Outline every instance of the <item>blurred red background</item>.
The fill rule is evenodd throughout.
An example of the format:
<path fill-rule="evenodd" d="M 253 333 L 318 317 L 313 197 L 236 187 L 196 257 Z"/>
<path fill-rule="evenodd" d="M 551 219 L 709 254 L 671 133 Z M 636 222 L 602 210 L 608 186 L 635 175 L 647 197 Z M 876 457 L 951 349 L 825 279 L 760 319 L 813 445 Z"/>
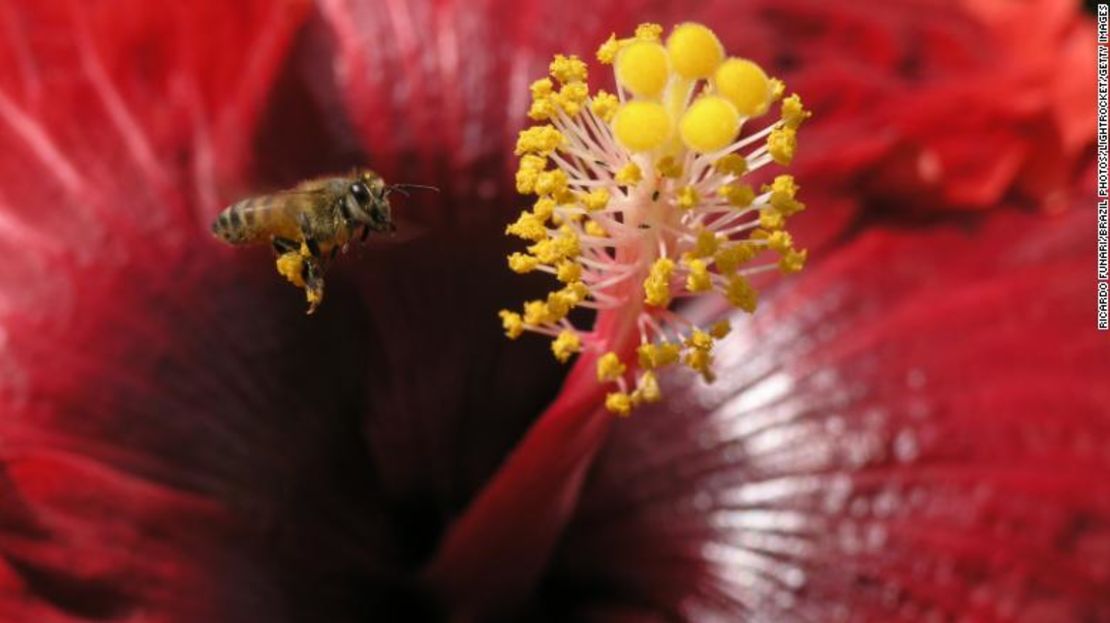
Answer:
<path fill-rule="evenodd" d="M 735 1 L 328 1 L 151 3 L 0 0 L 0 621 L 688 620 L 693 621 L 1110 621 L 1110 350 L 1095 326 L 1094 25 L 1079 3 L 1061 0 Z M 557 51 L 589 57 L 610 32 L 628 33 L 641 21 L 711 25 L 731 52 L 754 58 L 798 92 L 814 111 L 795 171 L 810 209 L 797 220 L 812 262 L 802 274 L 781 280 L 719 350 L 719 381 L 709 386 L 678 372 L 663 379 L 667 400 L 617 423 L 585 411 L 558 438 L 539 416 L 559 393 L 564 374 L 540 340 L 504 341 L 495 313 L 543 287 L 506 270 L 504 227 L 525 201 L 512 189 L 512 144 L 526 122 L 527 88 Z M 328 301 L 316 317 L 304 318 L 300 294 L 273 274 L 269 253 L 225 249 L 207 233 L 212 216 L 232 199 L 356 165 L 370 165 L 392 180 L 434 184 L 444 192 L 403 201 L 396 208 L 407 234 L 345 259 L 329 279 Z M 498 481 L 507 501 L 462 562 L 441 550 L 444 535 Z M 533 440 L 563 461 L 532 461 L 524 478 L 498 468 L 531 428 Z"/>

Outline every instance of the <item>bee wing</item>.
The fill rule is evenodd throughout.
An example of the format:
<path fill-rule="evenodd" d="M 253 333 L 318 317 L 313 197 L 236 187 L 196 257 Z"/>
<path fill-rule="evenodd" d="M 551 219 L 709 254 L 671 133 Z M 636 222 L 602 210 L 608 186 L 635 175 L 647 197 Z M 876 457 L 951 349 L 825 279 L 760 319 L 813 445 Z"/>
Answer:
<path fill-rule="evenodd" d="M 399 216 L 395 214 L 393 220 L 396 229 L 393 233 L 372 235 L 373 244 L 378 245 L 392 245 L 403 244 L 425 236 L 429 233 L 430 227 L 412 219 L 404 216 Z"/>

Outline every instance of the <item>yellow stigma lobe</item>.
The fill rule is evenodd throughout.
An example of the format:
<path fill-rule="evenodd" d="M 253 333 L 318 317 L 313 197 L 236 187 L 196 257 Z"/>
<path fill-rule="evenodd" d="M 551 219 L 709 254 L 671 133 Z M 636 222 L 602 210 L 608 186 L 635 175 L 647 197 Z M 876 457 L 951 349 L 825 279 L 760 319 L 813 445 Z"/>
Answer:
<path fill-rule="evenodd" d="M 677 27 L 667 40 L 667 47 L 672 65 L 677 73 L 684 78 L 689 79 L 709 78 L 723 60 L 724 52 L 720 42 L 712 31 L 701 24 L 685 23 Z"/>
<path fill-rule="evenodd" d="M 617 56 L 616 65 L 617 78 L 621 85 L 635 95 L 649 98 L 658 96 L 666 85 L 669 75 L 669 63 L 666 50 L 656 42 L 637 41 L 624 48 Z"/>
<path fill-rule="evenodd" d="M 702 96 L 687 110 L 680 123 L 680 132 L 683 141 L 688 148 L 696 152 L 705 153 L 720 150 L 732 142 L 740 127 L 740 122 L 735 107 L 724 98 L 712 96 Z"/>
<path fill-rule="evenodd" d="M 634 101 L 626 104 L 618 110 L 613 120 L 613 130 L 618 141 L 631 151 L 638 152 L 651 150 L 663 144 L 671 136 L 671 121 L 665 108 L 660 103 L 645 101 Z"/>
<path fill-rule="evenodd" d="M 763 114 L 768 108 L 771 97 L 771 84 L 766 74 L 758 65 L 749 60 L 732 58 L 726 61 L 715 71 L 714 82 L 717 91 L 731 102 L 742 115 L 749 117 Z"/>

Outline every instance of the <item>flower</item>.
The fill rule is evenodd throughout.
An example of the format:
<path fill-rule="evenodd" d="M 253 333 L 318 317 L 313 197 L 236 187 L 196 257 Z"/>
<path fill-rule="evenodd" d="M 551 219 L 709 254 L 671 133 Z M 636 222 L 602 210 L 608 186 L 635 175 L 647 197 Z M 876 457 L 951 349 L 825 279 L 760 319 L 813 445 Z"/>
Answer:
<path fill-rule="evenodd" d="M 864 142 L 869 115 L 828 122 L 867 85 L 858 79 L 820 93 L 796 78 L 836 64 L 855 48 L 819 37 L 780 38 L 778 19 L 803 27 L 814 4 L 675 6 L 621 2 L 503 4 L 298 2 L 195 2 L 173 7 L 120 0 L 107 3 L 26 3 L 4 7 L 0 84 L 0 461 L 0 619 L 16 621 L 272 621 L 466 618 L 899 618 L 1105 619 L 1105 524 L 1105 417 L 1109 399 L 1096 382 L 1107 373 L 1101 336 L 1089 328 L 1087 211 L 1075 208 L 1051 217 L 1005 210 L 919 222 L 875 213 L 881 194 L 804 173 L 807 158 L 840 156 L 845 181 L 890 173 Z M 581 353 L 564 380 L 545 343 L 502 340 L 495 311 L 544 292 L 545 280 L 505 272 L 504 226 L 517 210 L 510 152 L 529 106 L 521 97 L 545 58 L 630 30 L 634 19 L 711 22 L 723 42 L 791 83 L 817 111 L 793 170 L 812 208 L 790 221 L 793 237 L 815 251 L 813 267 L 762 290 L 759 314 L 732 317 L 733 332 L 716 347 L 718 381 L 708 386 L 677 366 L 652 375 L 662 397 L 627 420 L 611 417 L 596 379 L 598 354 Z M 305 319 L 299 296 L 272 272 L 270 255 L 223 249 L 206 232 L 215 211 L 238 196 L 367 162 L 391 180 L 436 183 L 444 192 L 398 203 L 401 233 L 339 263 L 318 317 Z M 967 22 L 964 9 L 898 2 L 849 42 L 896 40 L 888 34 L 930 23 L 940 34 Z M 708 299 L 683 314 L 710 328 L 724 310 Z M 813 44 L 803 62 L 770 52 Z M 914 47 L 937 64 L 948 46 Z M 611 320 L 594 328 L 604 334 L 628 329 Z M 819 15 L 855 15 L 846 5 Z"/>
<path fill-rule="evenodd" d="M 655 372 L 679 361 L 711 381 L 713 342 L 729 333 L 727 322 L 703 331 L 670 309 L 674 300 L 713 293 L 751 314 L 759 297 L 749 279 L 768 270 L 799 271 L 807 254 L 795 248 L 785 220 L 806 208 L 796 197 L 798 187 L 791 175 L 779 174 L 756 195 L 749 177 L 768 164 L 787 165 L 793 160 L 799 126 L 809 116 L 796 93 L 781 101 L 781 119 L 741 138 L 741 126 L 765 113 L 786 87 L 748 59 L 728 58 L 717 36 L 704 25 L 688 22 L 675 26 L 663 44 L 659 24 L 641 24 L 632 38 L 606 40 L 596 54 L 603 63 L 614 64 L 618 95 L 601 90 L 589 97 L 587 65 L 576 56 L 556 55 L 549 68 L 551 76 L 533 82 L 530 118 L 544 123 L 521 131 L 515 151 L 522 158 L 515 178 L 518 192 L 540 196 L 532 210 L 524 212 L 505 231 L 534 244 L 509 256 L 509 267 L 520 274 L 538 270 L 552 274 L 563 284 L 542 300 L 528 301 L 521 312 L 500 311 L 506 335 L 515 340 L 524 330 L 550 335 L 555 358 L 563 362 L 584 349 L 597 352 L 597 380 L 617 386 L 604 399 L 610 411 L 627 417 L 634 405 L 661 399 Z M 607 314 L 638 327 L 638 366 L 625 365 L 616 351 L 623 347 L 608 334 L 578 330 L 568 317 L 577 307 L 597 310 L 602 325 Z M 641 369 L 632 391 L 626 379 L 633 367 Z M 779 255 L 777 261 L 753 262 L 768 252 Z"/>
<path fill-rule="evenodd" d="M 1104 434 L 1093 430 L 1106 424 L 1110 394 L 1092 386 L 1086 373 L 1108 370 L 1105 342 L 1095 338 L 1090 307 L 1088 198 L 1053 220 L 1031 214 L 999 214 L 979 222 L 972 233 L 946 222 L 910 229 L 876 226 L 773 292 L 752 321 L 733 311 L 735 331 L 715 348 L 722 375 L 714 385 L 696 382 L 686 370 L 667 371 L 659 377 L 666 399 L 616 423 L 542 587 L 547 607 L 560 608 L 568 586 L 619 586 L 624 599 L 611 610 L 625 615 L 657 613 L 679 620 L 888 620 L 896 614 L 910 620 L 970 617 L 1064 621 L 1098 620 L 1110 613 L 1104 564 L 1110 487 L 1089 477 L 1108 465 Z M 572 605 L 556 613 L 574 619 Z"/>
<path fill-rule="evenodd" d="M 1004 202 L 1036 206 L 1048 210 L 1063 201 L 1093 139 L 1095 108 L 1089 94 L 1094 87 L 1095 44 L 1091 20 L 1070 3 L 1047 0 L 1014 3 L 990 0 L 916 1 L 853 5 L 812 0 L 745 3 L 746 12 L 736 18 L 755 20 L 761 32 L 752 38 L 765 43 L 765 56 L 778 59 L 785 67 L 772 67 L 822 113 L 807 135 L 808 148 L 797 163 L 796 175 L 813 183 L 818 178 L 874 199 L 873 204 L 904 212 L 928 213 L 946 210 L 988 209 Z"/>

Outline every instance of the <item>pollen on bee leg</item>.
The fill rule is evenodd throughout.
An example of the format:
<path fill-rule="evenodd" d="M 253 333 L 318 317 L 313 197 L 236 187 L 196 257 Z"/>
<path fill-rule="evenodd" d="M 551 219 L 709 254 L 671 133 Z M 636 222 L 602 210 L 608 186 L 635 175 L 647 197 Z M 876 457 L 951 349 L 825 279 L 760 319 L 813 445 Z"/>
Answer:
<path fill-rule="evenodd" d="M 547 336 L 556 359 L 567 362 L 579 352 L 594 352 L 597 382 L 610 386 L 604 402 L 609 411 L 621 415 L 660 398 L 659 370 L 684 363 L 708 381 L 714 379 L 712 346 L 731 331 L 726 320 L 701 329 L 682 316 L 686 300 L 716 296 L 743 311 L 754 312 L 759 300 L 751 276 L 772 270 L 788 273 L 802 269 L 807 251 L 796 249 L 787 228 L 791 217 L 805 209 L 792 175 L 774 173 L 767 184 L 753 184 L 753 176 L 761 167 L 790 165 L 798 148 L 797 131 L 809 115 L 796 94 L 783 99 L 786 86 L 752 61 L 729 55 L 710 27 L 684 22 L 666 35 L 658 24 L 642 24 L 631 37 L 610 36 L 597 51 L 598 60 L 613 67 L 615 85 L 590 93 L 586 66 L 577 56 L 555 56 L 549 75 L 532 83 L 530 117 L 539 123 L 521 132 L 515 148 L 520 161 L 515 179 L 519 193 L 539 196 L 531 210 L 523 212 L 505 231 L 526 241 L 525 250 L 508 254 L 508 267 L 518 273 L 547 272 L 557 284 L 547 297 L 526 302 L 520 311 L 501 311 L 501 325 L 510 339 L 529 331 Z M 771 123 L 751 123 L 760 129 L 745 133 L 746 120 L 763 114 L 781 100 L 781 117 Z M 577 307 L 593 310 L 597 329 L 578 327 Z M 626 358 L 636 337 L 641 341 L 635 357 Z"/>
<path fill-rule="evenodd" d="M 303 272 L 304 258 L 299 251 L 289 251 L 281 255 L 275 260 L 277 271 L 289 281 L 298 287 L 304 287 L 305 283 L 303 277 Z"/>

